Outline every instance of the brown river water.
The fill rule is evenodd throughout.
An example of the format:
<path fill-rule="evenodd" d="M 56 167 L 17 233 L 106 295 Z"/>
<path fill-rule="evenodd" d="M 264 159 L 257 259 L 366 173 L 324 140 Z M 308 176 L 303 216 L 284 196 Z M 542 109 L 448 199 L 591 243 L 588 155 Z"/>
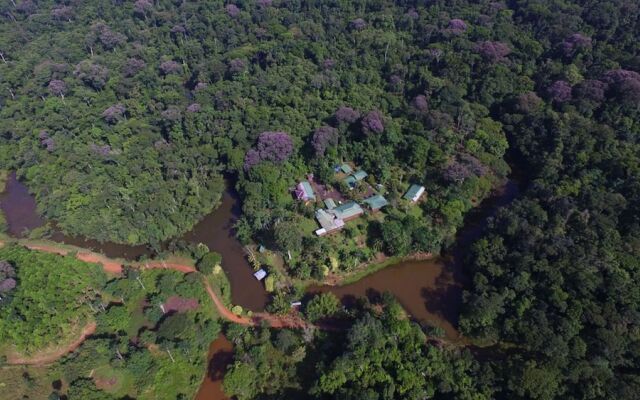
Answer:
<path fill-rule="evenodd" d="M 463 271 L 462 261 L 469 245 L 478 237 L 490 216 L 517 196 L 519 189 L 515 181 L 510 181 L 466 216 L 463 228 L 457 234 L 455 245 L 442 256 L 430 260 L 401 262 L 371 274 L 354 283 L 343 286 L 325 286 L 308 288 L 310 292 L 333 292 L 347 305 L 362 296 L 376 296 L 385 291 L 392 293 L 415 320 L 421 323 L 442 328 L 448 340 L 457 341 L 461 339 L 456 329 L 462 298 L 462 291 L 468 280 Z M 240 200 L 235 192 L 229 190 L 224 193 L 221 204 L 217 209 L 207 215 L 180 239 L 192 243 L 204 243 L 212 250 L 219 252 L 223 258 L 223 267 L 231 283 L 233 303 L 255 311 L 263 310 L 268 298 L 263 286 L 252 277 L 253 270 L 247 261 L 242 247 L 234 236 L 233 225 L 240 213 Z M 5 214 L 11 235 L 22 236 L 27 232 L 44 224 L 44 220 L 37 214 L 35 201 L 24 185 L 11 173 L 5 192 L 0 195 L 0 206 Z M 221 390 L 221 379 L 227 364 L 231 361 L 231 344 L 221 336 L 210 345 L 208 372 L 196 399 L 226 400 Z M 147 246 L 130 246 L 71 237 L 56 231 L 50 239 L 95 250 L 111 257 L 130 259 L 154 255 Z"/>

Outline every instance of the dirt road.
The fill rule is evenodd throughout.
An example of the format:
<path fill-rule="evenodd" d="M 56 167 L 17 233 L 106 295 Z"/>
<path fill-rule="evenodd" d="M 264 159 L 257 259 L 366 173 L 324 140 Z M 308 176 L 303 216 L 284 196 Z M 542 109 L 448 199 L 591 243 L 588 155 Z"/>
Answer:
<path fill-rule="evenodd" d="M 218 313 L 221 317 L 230 322 L 247 326 L 257 326 L 265 323 L 272 328 L 280 329 L 285 328 L 298 329 L 315 327 L 296 315 L 277 315 L 266 313 L 256 313 L 249 317 L 236 315 L 226 307 L 224 303 L 215 292 L 204 276 L 202 276 L 202 282 Z M 28 357 L 21 356 L 17 354 L 9 355 L 7 359 L 8 364 L 19 365 L 43 365 L 51 363 L 79 347 L 96 329 L 96 324 L 93 322 L 86 325 L 83 329 L 80 336 L 72 343 L 66 347 Z M 123 267 L 122 263 L 97 253 L 86 251 L 80 251 L 76 253 L 76 258 L 82 261 L 101 264 L 106 272 L 114 274 L 121 274 Z M 139 267 L 146 268 L 171 269 L 184 273 L 199 273 L 194 267 L 178 263 L 159 261 L 148 261 Z M 67 255 L 72 251 L 54 245 L 40 244 L 27 244 L 22 245 L 32 250 L 46 252 L 61 255 Z"/>

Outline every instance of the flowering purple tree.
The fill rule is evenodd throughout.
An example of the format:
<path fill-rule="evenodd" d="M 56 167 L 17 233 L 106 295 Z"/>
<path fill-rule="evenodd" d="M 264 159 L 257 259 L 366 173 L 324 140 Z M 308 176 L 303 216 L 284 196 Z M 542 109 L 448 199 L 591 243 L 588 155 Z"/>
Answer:
<path fill-rule="evenodd" d="M 573 89 L 573 93 L 576 98 L 587 99 L 599 103 L 604 101 L 606 92 L 608 87 L 606 83 L 599 80 L 584 80 L 576 85 Z"/>
<path fill-rule="evenodd" d="M 257 150 L 260 155 L 261 160 L 266 160 L 281 163 L 287 160 L 293 152 L 293 142 L 289 134 L 280 131 L 272 132 L 267 131 L 260 134 L 258 138 Z"/>
<path fill-rule="evenodd" d="M 472 176 L 472 172 L 465 166 L 457 160 L 450 160 L 445 167 L 442 173 L 445 181 L 453 183 L 461 183 L 465 180 Z"/>
<path fill-rule="evenodd" d="M 111 146 L 107 144 L 103 145 L 98 145 L 92 142 L 89 146 L 90 150 L 94 153 L 100 156 L 105 157 L 111 155 L 112 151 Z"/>
<path fill-rule="evenodd" d="M 366 114 L 363 118 L 361 122 L 362 128 L 362 132 L 367 135 L 374 133 L 381 134 L 384 130 L 383 116 L 380 111 L 374 110 Z"/>
<path fill-rule="evenodd" d="M 561 44 L 561 48 L 565 56 L 571 56 L 576 51 L 581 48 L 587 48 L 591 47 L 592 43 L 591 38 L 583 35 L 579 33 L 575 33 L 566 38 Z"/>
<path fill-rule="evenodd" d="M 200 104 L 196 103 L 191 103 L 186 109 L 187 112 L 192 113 L 196 113 L 200 111 L 201 109 L 201 108 Z"/>
<path fill-rule="evenodd" d="M 240 9 L 234 4 L 227 4 L 225 7 L 225 9 L 227 13 L 229 16 L 234 18 L 240 15 Z"/>
<path fill-rule="evenodd" d="M 272 0 L 257 0 L 257 2 L 256 2 L 258 6 L 265 8 L 272 6 L 273 2 Z"/>
<path fill-rule="evenodd" d="M 8 261 L 0 260 L 0 293 L 4 294 L 9 291 L 16 287 L 16 281 L 15 279 L 16 275 L 14 267 Z"/>
<path fill-rule="evenodd" d="M 611 70 L 605 73 L 602 80 L 609 85 L 609 91 L 611 95 L 620 97 L 625 101 L 636 102 L 640 101 L 640 74 L 634 71 L 621 69 Z"/>
<path fill-rule="evenodd" d="M 195 87 L 196 92 L 197 91 L 200 91 L 206 89 L 208 86 L 209 85 L 205 82 L 198 82 Z"/>
<path fill-rule="evenodd" d="M 484 41 L 478 43 L 474 46 L 474 50 L 478 53 L 485 59 L 491 62 L 495 62 L 503 60 L 503 59 L 512 52 L 508 45 L 502 42 L 492 41 Z"/>
<path fill-rule="evenodd" d="M 338 141 L 338 129 L 326 125 L 315 129 L 312 140 L 312 145 L 315 151 L 317 157 L 319 157 L 324 155 L 327 148 L 331 145 L 336 145 Z"/>
<path fill-rule="evenodd" d="M 413 99 L 412 103 L 414 107 L 417 111 L 424 112 L 428 110 L 428 101 L 425 95 L 418 95 Z"/>
<path fill-rule="evenodd" d="M 66 84 L 64 81 L 55 79 L 50 81 L 48 85 L 48 89 L 50 93 L 56 96 L 59 96 L 64 99 L 64 96 L 66 92 L 67 88 Z"/>
<path fill-rule="evenodd" d="M 335 65 L 335 60 L 331 58 L 326 58 L 328 59 L 323 60 L 322 64 L 322 68 L 326 70 L 333 69 Z"/>
<path fill-rule="evenodd" d="M 360 30 L 364 29 L 367 25 L 367 23 L 361 18 L 357 18 L 353 20 L 350 23 L 351 28 L 356 30 Z"/>
<path fill-rule="evenodd" d="M 88 60 L 84 60 L 77 64 L 74 73 L 74 75 L 84 83 L 97 90 L 102 89 L 105 85 L 108 79 L 109 71 L 106 67 L 94 63 Z"/>
<path fill-rule="evenodd" d="M 350 124 L 356 122 L 360 117 L 360 113 L 352 108 L 347 106 L 340 106 L 336 111 L 334 115 L 335 120 L 339 124 L 343 123 Z"/>
<path fill-rule="evenodd" d="M 487 167 L 482 164 L 478 159 L 468 154 L 461 154 L 458 159 L 449 160 L 443 171 L 443 177 L 445 181 L 456 183 L 461 183 L 474 175 L 479 176 L 485 175 L 488 171 Z"/>
<path fill-rule="evenodd" d="M 467 29 L 467 25 L 463 20 L 459 19 L 455 18 L 457 19 L 451 19 L 449 22 L 448 27 L 449 31 L 455 34 L 459 34 L 464 33 Z"/>
<path fill-rule="evenodd" d="M 56 20 L 65 21 L 71 21 L 71 19 L 74 15 L 73 9 L 68 6 L 60 5 L 52 8 L 50 12 L 51 17 Z"/>
<path fill-rule="evenodd" d="M 135 58 L 129 58 L 123 66 L 122 68 L 122 72 L 125 77 L 131 77 L 136 75 L 140 71 L 146 67 L 146 63 L 143 60 Z"/>
<path fill-rule="evenodd" d="M 137 15 L 143 16 L 146 20 L 147 14 L 147 13 L 151 11 L 153 7 L 153 3 L 149 0 L 136 0 L 134 3 L 134 13 Z"/>
<path fill-rule="evenodd" d="M 160 67 L 161 72 L 165 75 L 176 74 L 182 71 L 182 66 L 177 62 L 173 60 L 168 60 L 170 61 L 161 62 Z"/>
<path fill-rule="evenodd" d="M 532 92 L 521 93 L 515 100 L 514 107 L 516 112 L 525 114 L 530 113 L 538 109 L 542 104 L 542 100 L 536 93 Z"/>
<path fill-rule="evenodd" d="M 261 162 L 260 154 L 256 150 L 252 149 L 249 149 L 245 155 L 243 167 L 245 171 L 249 171 L 252 168 L 257 165 Z"/>
<path fill-rule="evenodd" d="M 406 14 L 407 17 L 414 20 L 419 18 L 419 14 L 416 10 L 415 8 L 412 8 L 408 10 Z"/>
<path fill-rule="evenodd" d="M 255 149 L 251 149 L 245 154 L 244 165 L 245 172 L 249 170 L 254 166 L 263 161 L 269 161 L 280 164 L 287 160 L 293 154 L 293 142 L 289 134 L 282 132 L 276 132 L 266 131 L 268 132 L 263 132 L 259 135 L 257 145 Z"/>
<path fill-rule="evenodd" d="M 170 32 L 174 34 L 184 34 L 186 33 L 186 29 L 183 25 L 177 24 L 179 25 L 175 25 L 171 28 Z"/>
<path fill-rule="evenodd" d="M 397 92 L 401 91 L 403 86 L 403 81 L 401 77 L 397 75 L 392 75 L 389 79 L 389 86 L 392 91 Z"/>
<path fill-rule="evenodd" d="M 55 143 L 54 139 L 50 137 L 48 132 L 45 130 L 41 130 L 38 135 L 40 142 L 41 146 L 44 146 L 48 152 L 51 152 L 55 150 Z"/>
<path fill-rule="evenodd" d="M 547 93 L 552 101 L 556 102 L 561 103 L 571 100 L 572 87 L 565 81 L 559 80 L 556 81 L 547 88 Z"/>
<path fill-rule="evenodd" d="M 106 122 L 110 124 L 114 124 L 123 119 L 125 114 L 126 110 L 125 106 L 121 104 L 116 104 L 109 107 L 103 111 L 102 115 Z"/>
<path fill-rule="evenodd" d="M 181 113 L 179 108 L 175 106 L 169 106 L 168 108 L 161 113 L 161 115 L 165 120 L 172 121 L 176 121 L 180 119 L 181 117 Z"/>
<path fill-rule="evenodd" d="M 233 74 L 237 74 L 245 71 L 246 65 L 244 61 L 241 59 L 237 58 L 229 61 L 229 71 Z"/>
<path fill-rule="evenodd" d="M 480 160 L 475 157 L 471 155 L 466 153 L 459 154 L 459 158 L 468 170 L 477 176 L 483 176 L 488 173 L 488 169 Z"/>
<path fill-rule="evenodd" d="M 126 36 L 117 32 L 112 31 L 110 27 L 103 23 L 95 23 L 91 28 L 90 40 L 93 41 L 96 37 L 102 44 L 104 48 L 109 50 L 113 49 L 120 44 L 126 41 Z"/>
<path fill-rule="evenodd" d="M 26 15 L 30 15 L 32 14 L 37 10 L 37 6 L 33 1 L 29 0 L 24 0 L 15 5 L 15 1 L 14 3 L 16 10 L 21 13 Z"/>

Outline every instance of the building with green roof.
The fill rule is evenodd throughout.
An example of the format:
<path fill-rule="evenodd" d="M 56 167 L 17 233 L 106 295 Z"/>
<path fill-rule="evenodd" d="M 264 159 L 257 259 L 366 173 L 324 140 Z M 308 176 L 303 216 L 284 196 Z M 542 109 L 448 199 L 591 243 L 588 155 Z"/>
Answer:
<path fill-rule="evenodd" d="M 342 172 L 348 175 L 349 173 L 350 175 L 353 171 L 353 170 L 349 164 L 345 163 L 344 163 L 339 167 Z"/>
<path fill-rule="evenodd" d="M 344 182 L 350 186 L 350 187 L 354 187 L 356 183 L 366 178 L 369 175 L 363 170 L 358 170 L 344 179 Z"/>
<path fill-rule="evenodd" d="M 324 203 L 327 209 L 331 210 L 332 209 L 336 207 L 336 203 L 335 203 L 334 199 L 330 198 L 326 198 L 325 200 L 324 198 Z"/>
<path fill-rule="evenodd" d="M 336 216 L 336 218 L 345 221 L 347 221 L 358 217 L 364 213 L 364 210 L 355 202 L 351 201 L 336 207 L 328 212 Z"/>
<path fill-rule="evenodd" d="M 414 203 L 418 201 L 423 194 L 425 190 L 425 187 L 420 185 L 414 184 L 413 183 L 403 197 L 404 198 Z"/>
<path fill-rule="evenodd" d="M 388 201 L 380 194 L 376 194 L 362 201 L 367 204 L 373 212 L 379 210 L 387 205 L 388 205 Z"/>

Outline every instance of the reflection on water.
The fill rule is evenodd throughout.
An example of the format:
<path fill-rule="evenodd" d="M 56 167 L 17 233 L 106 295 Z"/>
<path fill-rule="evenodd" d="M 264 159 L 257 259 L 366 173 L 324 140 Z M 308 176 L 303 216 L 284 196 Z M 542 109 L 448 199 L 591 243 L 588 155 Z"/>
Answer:
<path fill-rule="evenodd" d="M 327 286 L 309 288 L 310 292 L 333 292 L 347 304 L 362 296 L 376 296 L 386 291 L 392 293 L 415 320 L 425 324 L 441 327 L 449 340 L 462 340 L 456 330 L 462 298 L 462 291 L 467 282 L 463 265 L 464 254 L 486 225 L 487 219 L 495 214 L 499 208 L 508 204 L 517 196 L 519 189 L 516 181 L 509 181 L 490 198 L 468 214 L 452 248 L 447 251 L 447 256 L 424 261 L 408 261 L 399 263 L 376 272 L 352 284 L 339 287 Z M 263 310 L 268 297 L 261 283 L 254 279 L 242 247 L 234 237 L 233 226 L 239 215 L 240 200 L 235 192 L 227 191 L 223 196 L 221 205 L 179 239 L 194 243 L 202 243 L 223 255 L 223 266 L 231 284 L 233 303 L 255 311 Z M 35 202 L 25 186 L 16 179 L 15 174 L 11 174 L 4 194 L 0 195 L 0 206 L 5 214 L 11 235 L 20 236 L 27 231 L 43 225 L 44 221 L 37 215 Z M 201 400 L 209 399 L 216 400 L 226 399 L 221 390 L 221 379 L 228 364 L 232 361 L 232 345 L 222 335 L 211 344 L 208 371 L 196 399 Z M 134 259 L 144 255 L 153 255 L 146 246 L 129 246 L 70 237 L 57 232 L 51 238 L 57 241 L 97 250 L 110 257 Z"/>
<path fill-rule="evenodd" d="M 0 196 L 0 207 L 5 216 L 8 227 L 8 233 L 15 237 L 24 237 L 28 231 L 43 225 L 45 223 L 36 211 L 36 204 L 35 199 L 31 196 L 26 187 L 17 178 L 15 172 L 9 174 L 4 192 Z"/>
<path fill-rule="evenodd" d="M 384 292 L 389 292 L 393 294 L 411 316 L 420 323 L 441 327 L 445 332 L 447 338 L 453 340 L 459 338 L 456 330 L 458 314 L 461 302 L 462 280 L 453 263 L 447 263 L 442 259 L 438 258 L 433 260 L 415 261 L 406 261 L 383 269 L 349 285 L 341 286 L 326 286 L 309 288 L 310 292 L 332 292 L 340 298 L 347 307 L 359 297 L 367 297 L 374 299 Z"/>
<path fill-rule="evenodd" d="M 263 311 L 268 300 L 268 296 L 262 283 L 255 279 L 252 268 L 248 262 L 243 247 L 235 237 L 233 226 L 240 213 L 240 201 L 236 193 L 231 191 L 224 191 L 221 205 L 211 213 L 207 215 L 190 231 L 183 235 L 182 240 L 189 242 L 206 244 L 212 250 L 221 254 L 223 258 L 223 267 L 231 285 L 232 302 L 254 311 Z"/>
<path fill-rule="evenodd" d="M 267 294 L 262 284 L 253 277 L 253 270 L 246 259 L 243 248 L 234 236 L 233 226 L 239 215 L 240 202 L 236 193 L 230 190 L 223 193 L 221 205 L 195 225 L 193 229 L 177 239 L 192 243 L 204 243 L 212 250 L 221 254 L 223 258 L 223 266 L 231 285 L 232 302 L 252 311 L 263 311 L 267 301 Z M 6 216 L 10 235 L 21 238 L 30 230 L 42 226 L 45 222 L 37 213 L 35 199 L 29 192 L 26 186 L 17 179 L 15 173 L 11 173 L 5 191 L 0 197 L 0 204 Z M 94 250 L 112 258 L 121 258 L 129 260 L 136 260 L 144 256 L 151 257 L 155 254 L 152 249 L 143 245 L 134 246 L 94 240 L 81 237 L 68 236 L 55 229 L 50 239 L 57 242 Z"/>
<path fill-rule="evenodd" d="M 217 339 L 212 342 L 210 346 L 207 360 L 207 370 L 206 375 L 194 400 L 229 400 L 222 390 L 222 381 L 227 367 L 233 360 L 233 345 L 224 335 L 220 334 Z"/>
<path fill-rule="evenodd" d="M 488 218 L 494 216 L 498 209 L 510 203 L 519 193 L 519 186 L 514 180 L 507 183 L 466 216 L 463 227 L 456 236 L 455 245 L 447 251 L 447 256 L 421 261 L 405 261 L 383 269 L 365 277 L 354 283 L 343 286 L 326 286 L 309 288 L 309 292 L 331 292 L 337 295 L 346 306 L 353 302 L 359 297 L 365 296 L 372 298 L 384 292 L 391 292 L 413 318 L 420 323 L 443 328 L 446 338 L 453 341 L 463 340 L 457 331 L 463 289 L 468 283 L 468 279 L 464 272 L 464 257 L 469 247 L 480 234 L 486 225 Z"/>

